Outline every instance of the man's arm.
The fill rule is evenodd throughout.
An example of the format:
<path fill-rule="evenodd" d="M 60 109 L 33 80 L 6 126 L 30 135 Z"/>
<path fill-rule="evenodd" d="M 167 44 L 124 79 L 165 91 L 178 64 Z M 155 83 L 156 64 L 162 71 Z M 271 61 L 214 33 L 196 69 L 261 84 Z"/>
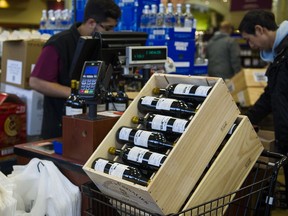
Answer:
<path fill-rule="evenodd" d="M 69 87 L 58 84 L 60 83 L 51 82 L 41 79 L 34 77 L 30 77 L 29 82 L 30 87 L 35 90 L 47 96 L 54 97 L 62 98 L 66 98 L 70 95 L 71 91 L 71 90 Z"/>

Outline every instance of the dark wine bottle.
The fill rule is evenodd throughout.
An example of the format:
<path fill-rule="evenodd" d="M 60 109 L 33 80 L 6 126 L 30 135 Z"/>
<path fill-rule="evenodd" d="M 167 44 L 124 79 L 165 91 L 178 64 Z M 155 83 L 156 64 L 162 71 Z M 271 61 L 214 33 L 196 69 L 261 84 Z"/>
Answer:
<path fill-rule="evenodd" d="M 138 102 L 138 109 L 141 113 L 145 113 L 152 112 L 156 114 L 160 114 L 169 115 L 176 117 L 183 118 L 189 118 L 190 116 L 195 114 L 198 108 L 199 107 L 192 107 L 192 103 L 186 104 L 184 101 L 170 98 L 164 98 L 149 96 L 142 96 Z"/>
<path fill-rule="evenodd" d="M 129 99 L 126 93 L 125 94 L 124 85 L 123 83 L 120 83 L 118 87 L 119 90 L 117 92 L 114 98 L 114 106 L 116 110 L 116 111 L 120 111 L 123 112 L 127 109 L 128 105 Z"/>
<path fill-rule="evenodd" d="M 162 165 L 167 157 L 165 154 L 157 153 L 144 148 L 136 147 L 138 146 L 134 146 L 132 147 L 127 147 L 124 149 L 117 149 L 114 147 L 110 147 L 108 151 L 109 153 L 113 155 L 117 155 L 121 158 L 123 162 L 128 164 L 138 166 L 139 168 L 151 170 L 155 171 L 159 169 Z"/>
<path fill-rule="evenodd" d="M 73 115 L 71 108 L 72 103 L 75 99 L 76 95 L 75 97 L 77 89 L 76 88 L 76 80 L 71 80 L 71 93 L 67 99 L 66 98 L 65 107 L 65 115 L 69 116 L 72 115 Z"/>
<path fill-rule="evenodd" d="M 180 83 L 176 84 L 170 84 L 165 88 L 163 89 L 156 87 L 152 90 L 153 94 L 158 95 L 162 95 L 165 97 L 171 98 L 182 99 L 185 101 L 190 101 L 198 103 L 202 103 L 211 91 L 212 90 L 212 86 L 203 86 L 188 84 L 183 84 Z"/>
<path fill-rule="evenodd" d="M 79 81 L 76 81 L 76 93 L 73 95 L 75 95 L 74 99 L 71 104 L 71 115 L 77 115 L 81 114 L 86 113 L 86 105 L 85 101 L 81 98 L 80 97 L 78 93 L 79 87 Z"/>
<path fill-rule="evenodd" d="M 149 130 L 153 130 L 166 132 L 173 133 L 182 134 L 185 130 L 187 127 L 189 123 L 189 121 L 185 119 L 177 118 L 169 116 L 162 115 L 150 113 L 148 113 L 143 117 L 138 117 L 136 116 L 132 117 L 132 123 L 137 124 L 141 124 L 145 129 Z"/>
<path fill-rule="evenodd" d="M 166 150 L 173 147 L 172 143 L 167 141 L 165 137 L 162 133 L 154 131 L 149 131 L 122 126 L 123 127 L 120 127 L 116 133 L 116 138 L 119 143 L 124 144 L 128 142 L 136 146 L 138 146 L 151 149 L 157 151 L 161 151 L 166 149 Z"/>
<path fill-rule="evenodd" d="M 150 180 L 144 177 L 141 173 L 137 168 L 120 163 L 112 161 L 102 158 L 97 158 L 92 164 L 92 168 L 97 171 L 105 173 L 110 175 L 116 177 L 144 186 L 148 186 Z"/>

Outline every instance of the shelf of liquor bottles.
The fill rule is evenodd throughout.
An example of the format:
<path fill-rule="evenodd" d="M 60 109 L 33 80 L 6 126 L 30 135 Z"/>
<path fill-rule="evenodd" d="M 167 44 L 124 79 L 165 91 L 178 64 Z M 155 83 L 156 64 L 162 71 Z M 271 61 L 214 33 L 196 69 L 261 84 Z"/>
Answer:
<path fill-rule="evenodd" d="M 235 190 L 241 185 L 241 181 L 250 170 L 262 150 L 260 143 L 252 126 L 246 117 L 239 117 L 239 111 L 222 79 L 210 77 L 154 74 L 143 88 L 89 159 L 84 166 L 84 170 L 101 191 L 118 199 L 125 200 L 133 205 L 153 213 L 166 214 L 177 212 L 184 206 L 186 200 L 192 199 L 186 203 L 186 207 L 205 200 L 206 196 L 219 196 L 223 193 Z M 207 97 L 202 101 L 200 106 L 191 110 L 192 114 L 191 118 L 168 117 L 169 119 L 182 125 L 175 130 L 181 133 L 172 143 L 173 147 L 169 147 L 167 151 L 155 154 L 161 167 L 155 171 L 143 183 L 141 178 L 139 183 L 131 180 L 125 171 L 126 177 L 119 178 L 120 174 L 111 175 L 111 170 L 107 173 L 107 166 L 101 171 L 94 169 L 95 161 L 99 159 L 103 160 L 105 164 L 109 164 L 109 169 L 117 163 L 123 163 L 123 152 L 117 156 L 111 154 L 111 149 L 123 151 L 132 151 L 126 145 L 119 141 L 119 130 L 134 130 L 134 136 L 140 130 L 147 130 L 154 133 L 157 128 L 151 128 L 152 124 L 148 127 L 144 127 L 138 119 L 147 120 L 147 115 L 139 105 L 140 101 L 147 100 L 153 104 L 159 96 L 153 89 L 157 87 L 163 90 L 168 86 L 180 83 L 184 85 L 195 85 L 210 89 Z M 226 146 L 221 146 L 234 122 L 238 124 L 235 136 L 234 132 Z M 231 169 L 223 170 L 223 163 L 227 163 Z M 226 186 L 222 184 L 218 187 L 214 182 L 226 182 Z M 193 197 L 194 193 L 201 194 L 197 200 Z M 161 117 L 159 124 L 168 123 Z M 141 155 L 154 154 L 146 151 Z M 209 172 L 206 167 L 215 167 Z M 217 181 L 213 180 L 213 176 L 217 176 Z M 139 152 L 138 146 L 134 151 Z M 175 134 L 172 128 L 171 135 Z M 162 115 L 166 113 L 159 111 Z M 150 152 L 156 149 L 149 149 Z"/>

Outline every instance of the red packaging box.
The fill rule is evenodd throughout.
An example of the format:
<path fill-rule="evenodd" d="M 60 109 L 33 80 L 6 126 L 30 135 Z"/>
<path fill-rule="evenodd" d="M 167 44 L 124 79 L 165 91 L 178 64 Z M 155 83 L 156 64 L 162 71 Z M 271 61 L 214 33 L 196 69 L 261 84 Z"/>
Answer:
<path fill-rule="evenodd" d="M 17 96 L 13 94 L 0 93 L 0 148 L 22 143 L 26 143 L 26 106 L 24 102 Z"/>

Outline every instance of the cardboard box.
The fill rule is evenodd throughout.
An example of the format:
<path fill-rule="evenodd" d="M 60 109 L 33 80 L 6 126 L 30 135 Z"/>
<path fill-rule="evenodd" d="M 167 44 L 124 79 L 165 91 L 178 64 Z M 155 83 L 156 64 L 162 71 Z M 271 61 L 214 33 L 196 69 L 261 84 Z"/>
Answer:
<path fill-rule="evenodd" d="M 39 56 L 43 46 L 46 40 L 34 39 L 30 39 L 28 40 L 8 40 L 3 42 L 3 49 L 1 65 L 2 72 L 1 75 L 1 81 L 5 83 L 11 84 L 22 88 L 29 89 L 29 78 L 32 71 Z"/>
<path fill-rule="evenodd" d="M 248 107 L 253 106 L 258 99 L 264 91 L 264 88 L 258 87 L 250 87 L 246 89 L 245 89 L 234 94 L 232 94 L 233 97 L 236 102 L 240 104 L 241 107 Z"/>
<path fill-rule="evenodd" d="M 240 113 L 226 85 L 222 79 L 209 77 L 154 74 L 142 89 L 131 104 L 107 135 L 86 163 L 83 168 L 87 174 L 102 192 L 153 213 L 166 214 L 174 213 L 180 211 L 186 201 L 189 197 L 192 190 L 198 182 L 204 171 L 225 137 L 228 131 Z M 137 104 L 141 96 L 152 95 L 152 89 L 155 87 L 165 88 L 169 83 L 182 83 L 209 86 L 213 86 L 212 90 L 207 97 L 172 150 L 169 154 L 163 165 L 152 178 L 150 183 L 147 187 L 132 183 L 95 170 L 91 168 L 93 161 L 97 158 L 101 157 L 113 160 L 113 156 L 109 155 L 108 148 L 112 146 L 120 149 L 123 145 L 116 142 L 116 132 L 121 126 L 136 127 L 131 121 L 132 116 L 144 116 L 137 110 Z"/>
<path fill-rule="evenodd" d="M 24 102 L 20 100 L 20 98 L 15 95 L 11 94 L 4 93 L 0 93 L 0 147 L 5 147 L 26 142 L 26 107 Z"/>
<path fill-rule="evenodd" d="M 26 113 L 27 131 L 27 135 L 29 136 L 33 136 L 40 135 L 41 133 L 42 124 L 43 116 L 43 104 L 44 98 L 43 94 L 40 93 L 34 90 L 29 90 L 17 87 L 9 84 L 1 83 L 1 91 L 3 92 L 17 95 L 22 101 L 26 103 L 27 112 Z"/>
<path fill-rule="evenodd" d="M 259 87 L 264 88 L 267 84 L 267 77 L 265 76 L 266 70 L 266 68 L 244 68 L 246 69 L 242 69 L 241 72 L 240 72 L 233 76 L 229 82 L 227 84 L 228 88 L 231 93 L 231 94 L 235 94 L 238 93 L 238 92 L 251 87 Z"/>
<path fill-rule="evenodd" d="M 274 131 L 264 130 L 260 129 L 257 134 L 258 134 L 259 138 L 263 145 L 266 151 L 267 150 L 273 152 L 277 152 L 275 145 L 275 133 Z"/>

